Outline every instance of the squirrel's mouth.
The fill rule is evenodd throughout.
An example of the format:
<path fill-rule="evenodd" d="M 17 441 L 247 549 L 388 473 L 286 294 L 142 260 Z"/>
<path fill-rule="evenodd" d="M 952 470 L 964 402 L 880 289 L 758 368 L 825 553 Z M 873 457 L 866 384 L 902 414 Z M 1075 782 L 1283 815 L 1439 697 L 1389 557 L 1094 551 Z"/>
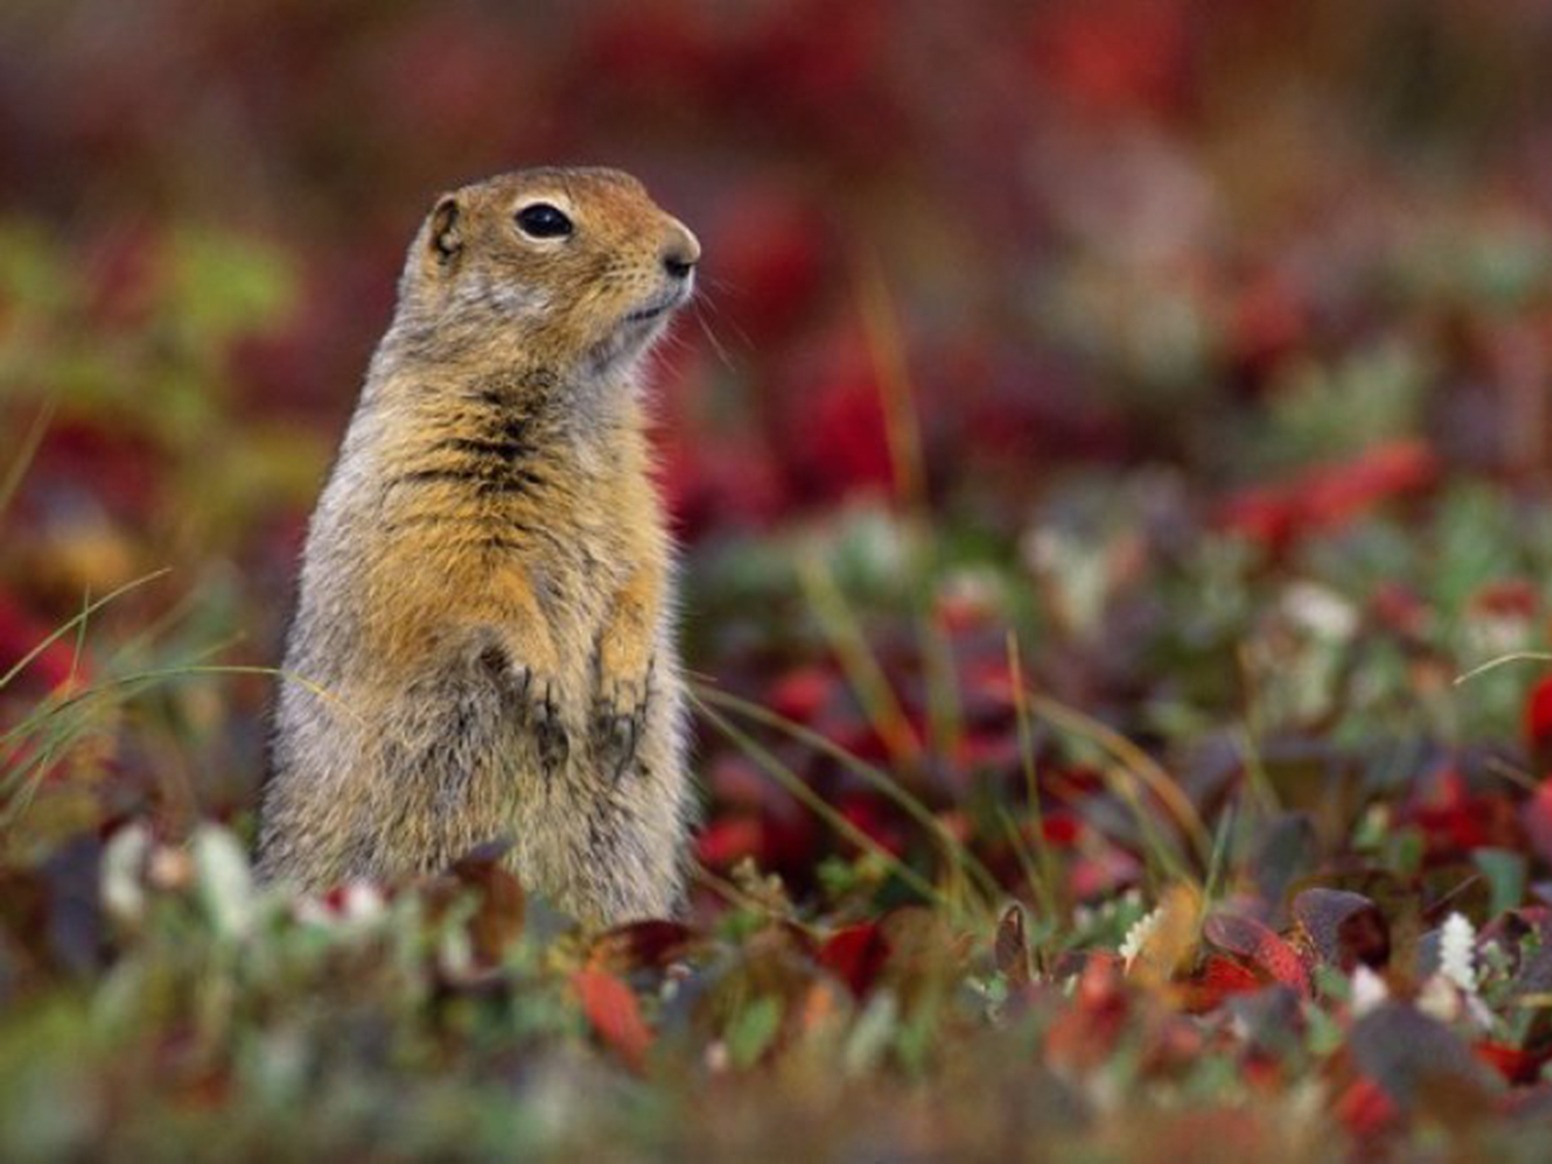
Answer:
<path fill-rule="evenodd" d="M 595 365 L 601 368 L 632 358 L 654 342 L 661 333 L 661 321 L 691 298 L 691 286 L 686 285 L 670 289 L 620 317 L 618 322 L 590 354 Z"/>
<path fill-rule="evenodd" d="M 627 324 L 650 322 L 668 314 L 685 303 L 690 298 L 691 290 L 687 287 L 674 289 L 670 294 L 661 297 L 625 315 L 623 322 Z"/>

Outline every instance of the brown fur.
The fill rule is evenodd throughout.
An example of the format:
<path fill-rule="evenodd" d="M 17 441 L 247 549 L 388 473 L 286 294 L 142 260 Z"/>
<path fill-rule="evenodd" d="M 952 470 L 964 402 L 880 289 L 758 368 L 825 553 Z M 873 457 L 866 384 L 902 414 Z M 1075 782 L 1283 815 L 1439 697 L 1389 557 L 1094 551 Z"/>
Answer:
<path fill-rule="evenodd" d="M 670 627 L 671 548 L 650 473 L 637 375 L 641 358 L 689 292 L 699 244 L 685 227 L 656 207 L 632 177 L 611 170 L 541 169 L 501 176 L 442 197 L 408 253 L 397 312 L 375 356 L 340 454 L 311 523 L 278 704 L 272 770 L 261 805 L 259 872 L 315 890 L 354 877 L 391 878 L 440 868 L 477 844 L 508 836 L 513 867 L 525 884 L 591 924 L 671 913 L 680 905 L 692 798 L 684 759 L 683 688 Z M 538 201 L 560 208 L 575 224 L 569 238 L 533 239 L 517 228 L 516 211 Z"/>

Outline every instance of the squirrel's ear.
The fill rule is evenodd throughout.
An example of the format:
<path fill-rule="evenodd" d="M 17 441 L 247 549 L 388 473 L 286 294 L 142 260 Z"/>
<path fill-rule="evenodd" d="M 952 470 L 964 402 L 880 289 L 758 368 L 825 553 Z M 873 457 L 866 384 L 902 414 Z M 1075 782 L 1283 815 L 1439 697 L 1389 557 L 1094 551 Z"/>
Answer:
<path fill-rule="evenodd" d="M 431 214 L 429 242 L 432 253 L 444 264 L 451 262 L 462 250 L 461 222 L 462 212 L 456 195 L 447 194 L 440 199 Z"/>

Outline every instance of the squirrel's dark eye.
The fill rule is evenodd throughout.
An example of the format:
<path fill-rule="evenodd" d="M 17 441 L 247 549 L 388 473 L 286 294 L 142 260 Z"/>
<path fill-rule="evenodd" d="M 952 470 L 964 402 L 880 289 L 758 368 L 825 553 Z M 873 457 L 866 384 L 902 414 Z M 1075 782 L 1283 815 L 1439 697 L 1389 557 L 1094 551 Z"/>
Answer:
<path fill-rule="evenodd" d="M 528 236 L 539 239 L 565 237 L 571 235 L 574 228 L 571 219 L 563 212 L 551 204 L 541 202 L 528 205 L 519 210 L 516 215 L 517 226 Z"/>

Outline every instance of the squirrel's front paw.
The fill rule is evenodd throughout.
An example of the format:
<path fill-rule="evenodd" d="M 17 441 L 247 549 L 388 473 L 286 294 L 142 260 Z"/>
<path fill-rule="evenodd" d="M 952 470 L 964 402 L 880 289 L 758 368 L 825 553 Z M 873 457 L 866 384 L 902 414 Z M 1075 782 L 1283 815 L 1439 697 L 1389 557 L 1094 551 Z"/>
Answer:
<path fill-rule="evenodd" d="M 648 674 L 637 679 L 612 678 L 601 681 L 595 702 L 592 728 L 593 744 L 597 759 L 612 780 L 618 781 L 635 757 L 638 743 L 643 733 L 648 696 L 650 668 Z"/>
<path fill-rule="evenodd" d="M 544 775 L 548 779 L 564 766 L 569 754 L 569 737 L 559 709 L 558 698 L 558 686 L 554 680 L 537 674 L 530 668 L 520 667 L 516 669 L 518 693 L 524 708 L 525 719 L 533 733 L 536 750 Z"/>

